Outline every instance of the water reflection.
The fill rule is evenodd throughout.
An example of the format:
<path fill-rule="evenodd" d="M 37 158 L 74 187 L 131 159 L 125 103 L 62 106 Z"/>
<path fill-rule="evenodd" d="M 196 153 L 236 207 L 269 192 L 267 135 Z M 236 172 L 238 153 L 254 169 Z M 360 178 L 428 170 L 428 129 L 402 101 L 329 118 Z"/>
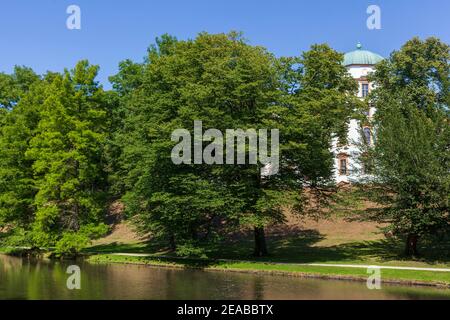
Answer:
<path fill-rule="evenodd" d="M 80 260 L 75 263 L 81 267 L 81 290 L 68 290 L 65 283 L 69 276 L 66 272 L 67 267 L 75 262 L 68 262 L 22 259 L 0 255 L 0 299 L 258 299 L 422 299 L 450 299 L 450 290 L 421 287 L 390 286 L 385 284 L 381 290 L 368 290 L 364 283 L 356 282 L 304 279 L 294 277 L 190 270 L 165 269 L 139 265 L 93 265 Z"/>

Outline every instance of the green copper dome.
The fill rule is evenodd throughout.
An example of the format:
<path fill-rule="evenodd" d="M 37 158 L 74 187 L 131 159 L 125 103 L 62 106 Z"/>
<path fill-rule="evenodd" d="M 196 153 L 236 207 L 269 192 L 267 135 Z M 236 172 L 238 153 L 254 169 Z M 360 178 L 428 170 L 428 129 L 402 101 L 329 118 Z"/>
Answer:
<path fill-rule="evenodd" d="M 359 42 L 357 45 L 357 50 L 347 53 L 344 56 L 344 64 L 345 66 L 354 65 L 374 65 L 383 60 L 384 58 L 381 56 L 377 54 L 370 51 L 364 50 L 362 50 L 362 46 Z"/>

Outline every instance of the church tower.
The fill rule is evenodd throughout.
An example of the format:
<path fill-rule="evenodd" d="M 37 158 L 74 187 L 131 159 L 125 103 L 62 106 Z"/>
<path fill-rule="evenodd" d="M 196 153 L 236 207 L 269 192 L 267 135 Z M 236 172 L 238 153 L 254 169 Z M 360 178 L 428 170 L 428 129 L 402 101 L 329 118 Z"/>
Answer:
<path fill-rule="evenodd" d="M 352 118 L 349 124 L 348 138 L 346 145 L 340 145 L 336 138 L 333 142 L 332 149 L 335 156 L 334 170 L 335 180 L 337 184 L 356 182 L 367 174 L 357 158 L 360 152 L 358 145 L 365 139 L 366 144 L 373 144 L 373 134 L 371 128 Z M 372 84 L 367 79 L 368 74 L 374 71 L 375 64 L 383 60 L 383 57 L 370 51 L 363 50 L 362 45 L 358 43 L 355 50 L 344 54 L 344 64 L 350 74 L 359 84 L 358 97 L 364 100 L 373 88 Z M 369 119 L 374 115 L 375 108 L 369 105 L 366 114 Z"/>

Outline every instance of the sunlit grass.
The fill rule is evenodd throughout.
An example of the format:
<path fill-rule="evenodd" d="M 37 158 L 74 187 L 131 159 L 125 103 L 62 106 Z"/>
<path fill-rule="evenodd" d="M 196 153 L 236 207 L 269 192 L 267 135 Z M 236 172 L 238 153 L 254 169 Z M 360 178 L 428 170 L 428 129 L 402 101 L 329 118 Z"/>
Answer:
<path fill-rule="evenodd" d="M 182 268 L 193 268 L 207 270 L 223 270 L 249 272 L 280 273 L 286 273 L 295 276 L 310 276 L 327 277 L 339 279 L 354 279 L 365 280 L 369 275 L 366 268 L 329 267 L 323 266 L 311 266 L 291 264 L 274 264 L 262 262 L 232 262 L 208 260 L 196 259 L 177 259 L 173 258 L 141 257 L 100 254 L 89 257 L 89 261 L 95 263 L 126 263 L 141 264 Z M 419 271 L 413 270 L 401 270 L 381 269 L 382 281 L 396 281 L 400 280 L 403 283 L 430 283 L 450 286 L 450 272 Z"/>

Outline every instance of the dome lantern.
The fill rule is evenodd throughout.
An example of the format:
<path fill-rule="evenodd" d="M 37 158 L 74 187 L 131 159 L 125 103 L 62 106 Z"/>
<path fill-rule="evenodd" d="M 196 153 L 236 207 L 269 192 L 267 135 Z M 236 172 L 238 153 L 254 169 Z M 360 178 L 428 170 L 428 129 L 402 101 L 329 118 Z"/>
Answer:
<path fill-rule="evenodd" d="M 354 51 L 349 52 L 344 55 L 344 63 L 342 63 L 346 66 L 357 65 L 374 65 L 378 63 L 384 59 L 383 57 L 377 54 L 367 50 L 363 50 L 362 44 L 359 41 L 356 46 L 356 50 Z"/>

